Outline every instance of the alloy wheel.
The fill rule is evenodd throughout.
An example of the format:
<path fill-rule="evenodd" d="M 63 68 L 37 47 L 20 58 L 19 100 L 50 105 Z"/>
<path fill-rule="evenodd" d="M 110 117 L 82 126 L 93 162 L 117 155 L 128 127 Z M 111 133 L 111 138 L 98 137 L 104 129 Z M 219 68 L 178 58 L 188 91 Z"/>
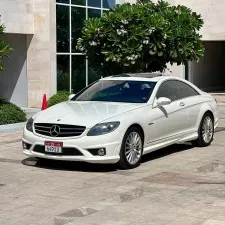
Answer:
<path fill-rule="evenodd" d="M 202 129 L 202 137 L 205 143 L 209 143 L 211 140 L 213 136 L 213 123 L 212 119 L 208 116 L 206 117 L 205 117 L 203 122 Z"/>
<path fill-rule="evenodd" d="M 142 140 L 140 136 L 137 132 L 133 132 L 128 135 L 128 136 L 125 143 L 125 155 L 128 162 L 132 165 L 136 164 L 139 160 L 141 156 L 142 152 Z"/>

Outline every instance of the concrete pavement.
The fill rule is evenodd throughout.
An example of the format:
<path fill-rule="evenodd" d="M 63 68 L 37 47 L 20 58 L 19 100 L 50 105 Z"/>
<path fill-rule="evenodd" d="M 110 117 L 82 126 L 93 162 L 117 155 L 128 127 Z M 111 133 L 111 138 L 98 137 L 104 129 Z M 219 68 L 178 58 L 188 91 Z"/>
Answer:
<path fill-rule="evenodd" d="M 140 167 L 133 170 L 125 171 L 117 170 L 115 166 L 109 165 L 90 165 L 92 164 L 51 161 L 40 163 L 34 159 L 30 159 L 22 154 L 20 138 L 21 132 L 6 133 L 0 134 L 0 224 L 5 225 L 91 225 L 170 225 L 225 225 L 225 122 L 225 107 L 220 107 L 221 115 L 220 123 L 215 135 L 215 139 L 212 145 L 206 148 L 194 148 L 189 145 L 176 145 L 158 151 L 145 156 Z"/>

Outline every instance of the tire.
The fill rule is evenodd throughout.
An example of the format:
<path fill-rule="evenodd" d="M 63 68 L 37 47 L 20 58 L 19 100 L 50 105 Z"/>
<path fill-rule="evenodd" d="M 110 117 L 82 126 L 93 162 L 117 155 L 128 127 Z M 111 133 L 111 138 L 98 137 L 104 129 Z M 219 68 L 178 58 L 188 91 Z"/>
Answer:
<path fill-rule="evenodd" d="M 198 139 L 194 141 L 193 140 L 193 145 L 197 147 L 205 147 L 210 145 L 213 140 L 214 134 L 214 119 L 211 113 L 208 112 L 203 115 L 198 131 Z"/>
<path fill-rule="evenodd" d="M 121 147 L 120 154 L 120 160 L 118 163 L 119 167 L 122 169 L 131 169 L 135 168 L 139 166 L 142 158 L 144 138 L 142 133 L 139 128 L 135 127 L 132 127 L 128 129 L 124 136 Z"/>

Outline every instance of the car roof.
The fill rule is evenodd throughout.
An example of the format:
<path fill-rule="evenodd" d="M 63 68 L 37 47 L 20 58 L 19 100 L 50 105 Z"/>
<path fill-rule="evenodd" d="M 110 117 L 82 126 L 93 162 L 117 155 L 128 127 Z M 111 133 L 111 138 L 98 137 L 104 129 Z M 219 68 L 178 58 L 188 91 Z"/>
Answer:
<path fill-rule="evenodd" d="M 177 77 L 167 76 L 169 75 L 163 75 L 160 73 L 125 73 L 127 74 L 123 74 L 115 75 L 103 78 L 100 80 L 125 80 L 142 81 L 148 81 L 157 82 L 161 80 L 165 80 L 170 79 L 172 78 L 177 79 Z"/>
<path fill-rule="evenodd" d="M 163 81 L 170 80 L 175 80 L 183 82 L 187 84 L 193 88 L 200 93 L 202 93 L 202 90 L 201 90 L 196 86 L 190 82 L 182 78 L 174 76 L 161 74 L 162 75 L 156 74 L 156 75 L 152 73 L 145 73 L 144 76 L 140 74 L 123 74 L 107 77 L 100 79 L 101 80 L 120 80 L 129 81 L 127 80 L 134 81 L 147 81 L 154 82 L 158 83 L 158 82 L 162 83 Z M 146 76 L 147 75 L 149 76 Z"/>

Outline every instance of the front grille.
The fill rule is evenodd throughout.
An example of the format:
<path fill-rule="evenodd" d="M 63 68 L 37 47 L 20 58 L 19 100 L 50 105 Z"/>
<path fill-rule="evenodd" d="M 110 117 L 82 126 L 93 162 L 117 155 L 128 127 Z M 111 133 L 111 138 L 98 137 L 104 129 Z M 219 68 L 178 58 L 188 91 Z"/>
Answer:
<path fill-rule="evenodd" d="M 73 125 L 59 124 L 41 123 L 36 123 L 34 124 L 35 132 L 37 133 L 45 136 L 56 137 L 66 137 L 79 136 L 85 131 L 86 127 L 82 126 Z M 56 126 L 56 129 L 54 129 L 54 126 Z M 54 132 L 55 131 L 57 132 Z"/>
<path fill-rule="evenodd" d="M 62 149 L 62 153 L 61 154 L 57 153 L 53 153 L 45 152 L 45 147 L 40 145 L 36 145 L 33 150 L 35 152 L 45 154 L 52 155 L 56 155 L 71 156 L 83 156 L 83 155 L 78 149 L 69 147 L 67 149 L 66 147 Z"/>

